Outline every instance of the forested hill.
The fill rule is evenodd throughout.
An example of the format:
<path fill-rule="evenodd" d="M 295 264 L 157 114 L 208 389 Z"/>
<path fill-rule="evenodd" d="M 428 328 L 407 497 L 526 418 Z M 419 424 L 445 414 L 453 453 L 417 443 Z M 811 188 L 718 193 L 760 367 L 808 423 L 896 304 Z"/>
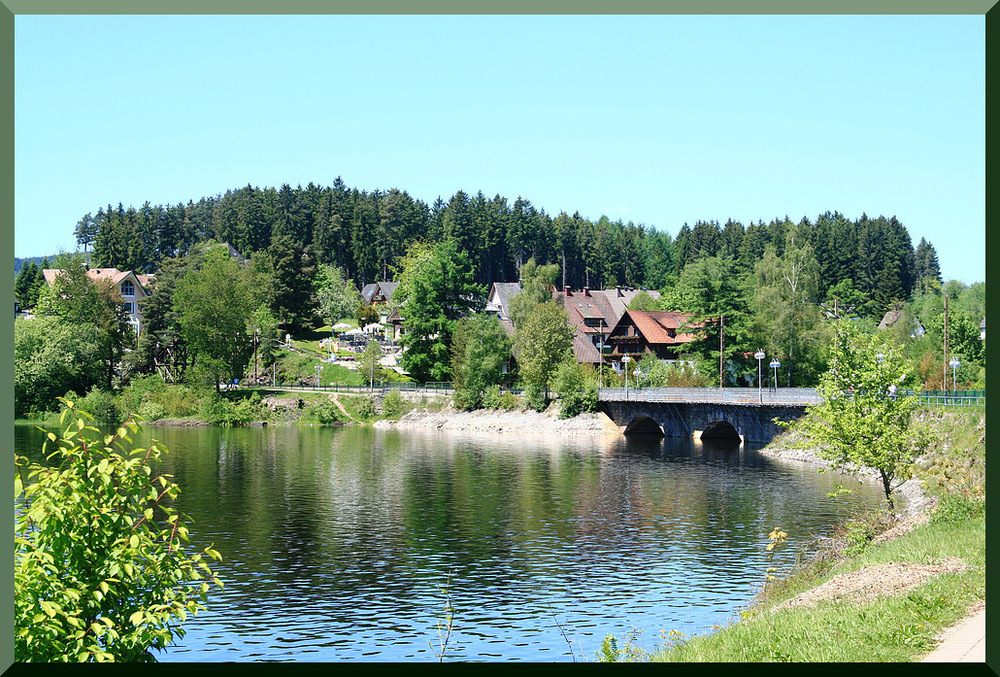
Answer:
<path fill-rule="evenodd" d="M 305 251 L 310 247 L 321 263 L 335 264 L 359 285 L 392 277 L 395 267 L 413 242 L 449 238 L 470 255 L 478 283 L 517 280 L 519 266 L 533 257 L 537 263 L 557 263 L 560 267 L 559 284 L 575 287 L 605 288 L 617 285 L 658 289 L 670 286 L 685 266 L 705 257 L 730 258 L 735 270 L 752 271 L 770 244 L 780 257 L 789 243 L 798 248 L 808 245 L 818 264 L 822 299 L 833 287 L 869 299 L 872 309 L 884 309 L 891 301 L 907 299 L 921 278 L 941 279 L 933 246 L 923 240 L 915 249 L 906 228 L 893 217 L 849 219 L 835 211 L 794 222 L 787 218 L 751 223 L 702 221 L 681 226 L 674 236 L 653 227 L 601 217 L 595 221 L 575 213 L 548 214 L 525 199 L 460 192 L 429 205 L 398 189 L 368 191 L 347 187 L 339 177 L 331 186 L 259 188 L 250 185 L 183 204 L 104 207 L 83 217 L 76 226 L 77 243 L 92 251 L 92 265 L 154 273 L 164 258 L 184 254 L 195 242 L 211 239 L 228 243 L 247 258 L 274 247 Z"/>

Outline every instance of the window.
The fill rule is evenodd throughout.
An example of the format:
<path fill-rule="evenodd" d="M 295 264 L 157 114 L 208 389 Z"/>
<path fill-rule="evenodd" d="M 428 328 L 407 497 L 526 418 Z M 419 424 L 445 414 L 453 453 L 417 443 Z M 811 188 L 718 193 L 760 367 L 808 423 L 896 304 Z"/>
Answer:
<path fill-rule="evenodd" d="M 127 280 L 122 283 L 121 288 L 121 295 L 124 297 L 135 296 L 135 290 L 134 285 L 131 280 Z"/>
<path fill-rule="evenodd" d="M 134 313 L 133 306 L 135 305 L 131 302 L 124 302 L 123 305 L 123 309 L 125 313 L 130 315 Z"/>

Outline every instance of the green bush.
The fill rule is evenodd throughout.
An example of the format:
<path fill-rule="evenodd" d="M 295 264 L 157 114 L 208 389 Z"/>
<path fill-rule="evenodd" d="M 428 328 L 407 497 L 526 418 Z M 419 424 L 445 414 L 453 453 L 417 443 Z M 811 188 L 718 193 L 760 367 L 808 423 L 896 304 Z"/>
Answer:
<path fill-rule="evenodd" d="M 568 392 L 561 395 L 560 411 L 559 417 L 563 419 L 571 418 L 583 412 L 592 412 L 596 410 L 597 404 L 599 399 L 596 386 L 590 385 L 583 389 Z"/>
<path fill-rule="evenodd" d="M 382 412 L 383 416 L 392 417 L 400 416 L 406 409 L 407 403 L 402 397 L 400 393 L 396 390 L 391 390 L 384 395 L 382 403 Z"/>
<path fill-rule="evenodd" d="M 363 418 L 368 419 L 375 417 L 375 404 L 373 398 L 357 398 L 356 413 Z"/>
<path fill-rule="evenodd" d="M 172 416 L 181 418 L 193 415 L 198 411 L 197 399 L 194 395 L 193 390 L 186 386 L 171 386 L 158 395 L 157 400 L 162 407 Z"/>
<path fill-rule="evenodd" d="M 529 407 L 539 412 L 544 411 L 547 405 L 547 400 L 544 392 L 539 386 L 529 385 L 525 392 L 525 398 Z"/>
<path fill-rule="evenodd" d="M 310 404 L 304 414 L 303 419 L 314 421 L 321 424 L 328 425 L 337 423 L 342 421 L 343 414 L 332 400 L 327 398 L 323 398 Z"/>
<path fill-rule="evenodd" d="M 255 420 L 259 420 L 261 416 L 259 404 L 250 399 L 245 399 L 235 402 L 220 394 L 214 394 L 204 398 L 201 402 L 199 413 L 200 418 L 213 425 L 226 426 L 246 425 Z"/>
<path fill-rule="evenodd" d="M 501 394 L 499 385 L 493 385 L 488 388 L 484 394 L 482 404 L 483 408 L 493 410 L 500 408 L 500 404 Z"/>
<path fill-rule="evenodd" d="M 116 425 L 121 422 L 123 418 L 114 397 L 109 393 L 95 388 L 84 397 L 79 400 L 76 406 L 83 410 L 91 413 L 95 422 L 107 425 Z"/>
<path fill-rule="evenodd" d="M 167 413 L 164 407 L 156 402 L 148 401 L 141 404 L 138 409 L 137 413 L 139 417 L 146 421 L 154 421 L 166 418 Z"/>
<path fill-rule="evenodd" d="M 508 410 L 508 411 L 520 409 L 523 405 L 522 399 L 512 393 L 508 392 L 503 394 L 499 397 L 498 407 L 503 410 Z"/>
<path fill-rule="evenodd" d="M 129 384 L 118 397 L 120 410 L 127 413 L 137 413 L 145 403 L 158 402 L 165 393 L 168 387 L 158 374 L 149 374 L 134 377 Z"/>
<path fill-rule="evenodd" d="M 978 498 L 965 496 L 960 494 L 946 494 L 938 500 L 937 506 L 932 515 L 932 521 L 936 523 L 953 523 L 978 517 L 984 513 L 984 501 Z"/>

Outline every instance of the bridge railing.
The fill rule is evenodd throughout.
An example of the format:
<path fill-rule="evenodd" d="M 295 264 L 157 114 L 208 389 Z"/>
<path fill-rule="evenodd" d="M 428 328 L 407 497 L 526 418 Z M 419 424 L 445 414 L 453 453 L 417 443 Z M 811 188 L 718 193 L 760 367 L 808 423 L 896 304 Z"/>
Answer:
<path fill-rule="evenodd" d="M 808 388 L 785 388 L 760 390 L 749 388 L 653 388 L 629 389 L 621 388 L 603 388 L 599 390 L 599 399 L 610 401 L 632 401 L 731 404 L 798 405 L 805 405 L 821 402 L 821 397 L 817 390 Z"/>
<path fill-rule="evenodd" d="M 607 401 L 628 401 L 730 404 L 805 405 L 819 403 L 823 398 L 815 388 L 784 388 L 759 390 L 751 388 L 628 388 L 603 388 L 599 390 L 599 399 Z M 899 395 L 916 396 L 918 402 L 925 405 L 940 406 L 985 406 L 986 391 L 926 391 L 922 392 L 904 391 Z"/>

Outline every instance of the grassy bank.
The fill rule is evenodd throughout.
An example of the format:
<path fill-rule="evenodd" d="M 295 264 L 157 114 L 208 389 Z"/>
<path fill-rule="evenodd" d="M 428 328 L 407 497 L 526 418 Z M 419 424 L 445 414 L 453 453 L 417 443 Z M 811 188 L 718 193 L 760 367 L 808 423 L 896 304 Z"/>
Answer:
<path fill-rule="evenodd" d="M 603 659 L 683 662 L 915 662 L 935 647 L 935 637 L 944 629 L 966 616 L 970 608 L 985 601 L 985 415 L 976 411 L 928 410 L 921 412 L 921 420 L 932 429 L 932 441 L 924 456 L 908 471 L 938 503 L 932 512 L 901 523 L 881 512 L 840 526 L 839 536 L 813 558 L 786 571 L 776 572 L 777 578 L 765 584 L 748 609 L 742 610 L 732 623 L 708 635 L 688 638 L 673 632 L 663 634 L 663 643 L 651 650 L 616 641 L 617 653 L 605 653 Z"/>

